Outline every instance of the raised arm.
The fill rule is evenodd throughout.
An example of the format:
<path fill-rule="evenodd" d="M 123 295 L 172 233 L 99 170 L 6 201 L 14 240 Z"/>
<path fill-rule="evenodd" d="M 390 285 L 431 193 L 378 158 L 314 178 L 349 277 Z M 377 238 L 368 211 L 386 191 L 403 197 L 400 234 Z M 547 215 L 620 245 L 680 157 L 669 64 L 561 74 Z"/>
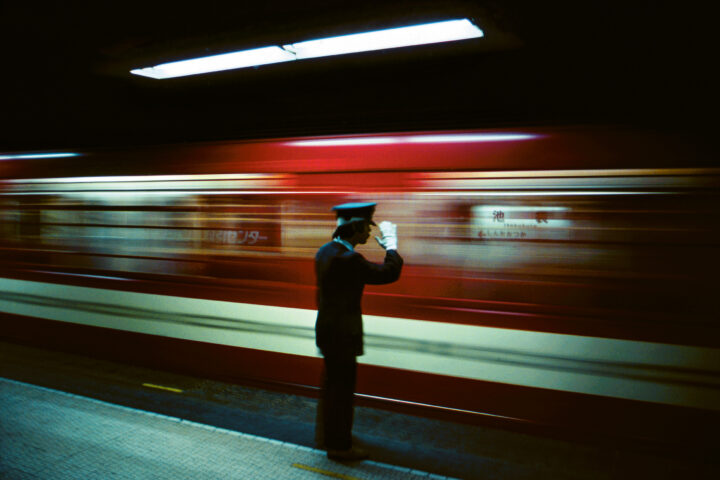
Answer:
<path fill-rule="evenodd" d="M 396 250 L 387 250 L 383 264 L 378 264 L 368 261 L 358 254 L 358 264 L 359 276 L 365 284 L 386 284 L 394 282 L 399 278 L 403 264 L 403 260 Z"/>

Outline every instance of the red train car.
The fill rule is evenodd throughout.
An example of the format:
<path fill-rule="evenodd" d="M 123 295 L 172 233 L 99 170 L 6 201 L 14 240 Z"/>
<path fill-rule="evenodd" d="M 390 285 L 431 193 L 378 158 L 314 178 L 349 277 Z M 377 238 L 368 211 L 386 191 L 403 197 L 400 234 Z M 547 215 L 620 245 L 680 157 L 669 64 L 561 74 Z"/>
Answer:
<path fill-rule="evenodd" d="M 313 256 L 334 230 L 331 205 L 352 201 L 378 201 L 375 219 L 397 222 L 405 268 L 397 284 L 366 288 L 364 311 L 366 356 L 360 357 L 358 395 L 364 399 L 456 413 L 466 419 L 493 418 L 659 439 L 710 432 L 720 420 L 720 338 L 713 296 L 720 257 L 719 170 L 709 152 L 684 138 L 620 128 L 531 128 L 508 130 L 428 132 L 262 140 L 86 152 L 66 158 L 1 160 L 0 165 L 2 337 L 236 381 L 254 380 L 310 389 L 318 385 L 321 362 L 314 344 L 315 296 Z M 381 260 L 383 250 L 369 245 L 360 248 L 368 258 Z"/>

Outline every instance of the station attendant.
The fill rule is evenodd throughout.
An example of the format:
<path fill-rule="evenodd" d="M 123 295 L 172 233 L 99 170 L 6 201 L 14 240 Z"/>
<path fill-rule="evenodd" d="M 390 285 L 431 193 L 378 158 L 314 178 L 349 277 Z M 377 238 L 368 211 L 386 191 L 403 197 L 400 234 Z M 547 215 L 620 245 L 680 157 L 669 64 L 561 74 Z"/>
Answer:
<path fill-rule="evenodd" d="M 357 366 L 356 357 L 363 354 L 363 331 L 361 302 L 364 286 L 368 284 L 389 284 L 399 279 L 403 261 L 397 250 L 397 226 L 389 222 L 381 222 L 379 228 L 383 237 L 375 237 L 377 241 L 386 251 L 384 262 L 380 264 L 370 262 L 354 249 L 359 244 L 365 244 L 375 223 L 372 219 L 376 203 L 350 203 L 335 206 L 332 210 L 337 214 L 337 226 L 332 240 L 321 247 L 315 257 L 318 314 L 316 325 L 316 343 L 324 358 L 324 366 L 321 396 L 318 406 L 316 439 L 326 447 L 328 458 L 341 461 L 361 460 L 368 457 L 367 452 L 352 444 L 353 402 Z"/>

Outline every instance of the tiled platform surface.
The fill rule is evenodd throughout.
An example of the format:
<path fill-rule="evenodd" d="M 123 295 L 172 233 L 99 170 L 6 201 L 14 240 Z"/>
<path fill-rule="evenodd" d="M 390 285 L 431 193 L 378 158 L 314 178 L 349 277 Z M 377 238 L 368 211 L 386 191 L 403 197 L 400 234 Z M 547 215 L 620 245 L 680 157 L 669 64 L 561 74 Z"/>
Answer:
<path fill-rule="evenodd" d="M 308 479 L 435 479 L 448 478 L 427 473 L 370 461 L 343 464 L 328 460 L 322 451 L 120 406 L 93 399 L 6 379 L 0 377 L 0 478 L 5 479 Z"/>

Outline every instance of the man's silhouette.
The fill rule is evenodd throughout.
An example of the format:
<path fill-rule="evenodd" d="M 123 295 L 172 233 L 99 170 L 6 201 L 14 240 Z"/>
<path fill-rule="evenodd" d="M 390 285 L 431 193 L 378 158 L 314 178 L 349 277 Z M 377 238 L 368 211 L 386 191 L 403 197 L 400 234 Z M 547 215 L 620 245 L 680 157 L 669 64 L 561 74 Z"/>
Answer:
<path fill-rule="evenodd" d="M 321 396 L 318 406 L 317 436 L 319 443 L 324 442 L 328 457 L 335 460 L 358 460 L 367 458 L 368 453 L 352 444 L 353 400 L 357 368 L 356 357 L 363 354 L 363 332 L 361 302 L 364 286 L 368 284 L 387 284 L 399 279 L 403 261 L 397 251 L 396 226 L 389 222 L 381 222 L 380 227 L 382 238 L 376 237 L 377 241 L 386 251 L 384 262 L 379 265 L 368 261 L 354 249 L 356 245 L 366 243 L 370 235 L 375 203 L 350 203 L 332 207 L 337 215 L 337 228 L 333 235 L 333 240 L 320 247 L 315 259 L 318 313 L 316 325 L 316 343 L 324 358 L 324 369 Z"/>

